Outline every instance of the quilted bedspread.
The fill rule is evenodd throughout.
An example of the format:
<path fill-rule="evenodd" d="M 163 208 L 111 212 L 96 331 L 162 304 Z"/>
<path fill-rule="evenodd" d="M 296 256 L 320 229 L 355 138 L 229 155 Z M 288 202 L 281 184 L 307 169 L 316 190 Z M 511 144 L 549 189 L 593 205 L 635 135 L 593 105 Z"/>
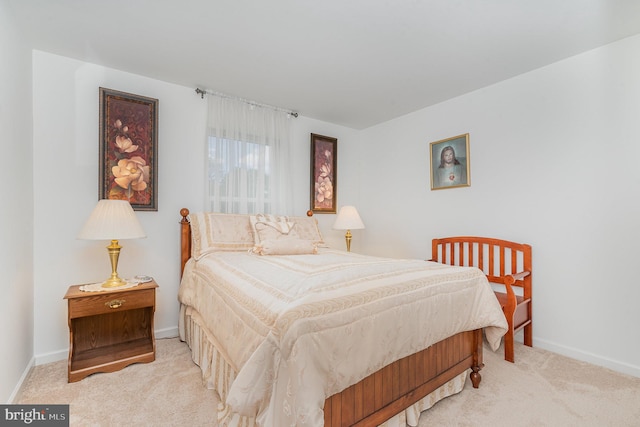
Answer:
<path fill-rule="evenodd" d="M 236 373 L 226 400 L 229 412 L 249 416 L 263 426 L 323 426 L 323 406 L 326 398 L 357 382 L 388 364 L 462 331 L 484 328 L 489 345 L 495 350 L 508 325 L 484 274 L 476 268 L 450 266 L 419 260 L 403 260 L 368 256 L 321 248 L 319 255 L 261 256 L 244 252 L 219 252 L 188 262 L 179 291 L 179 301 L 200 313 L 224 358 Z"/>

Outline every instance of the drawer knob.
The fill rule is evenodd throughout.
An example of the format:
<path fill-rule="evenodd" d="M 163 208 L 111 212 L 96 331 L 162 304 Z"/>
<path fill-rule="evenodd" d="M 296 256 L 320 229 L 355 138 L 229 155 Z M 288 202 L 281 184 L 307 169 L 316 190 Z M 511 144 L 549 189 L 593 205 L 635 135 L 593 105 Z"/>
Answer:
<path fill-rule="evenodd" d="M 106 306 L 112 309 L 116 309 L 122 306 L 125 302 L 126 301 L 122 299 L 116 299 L 105 303 L 105 307 Z"/>

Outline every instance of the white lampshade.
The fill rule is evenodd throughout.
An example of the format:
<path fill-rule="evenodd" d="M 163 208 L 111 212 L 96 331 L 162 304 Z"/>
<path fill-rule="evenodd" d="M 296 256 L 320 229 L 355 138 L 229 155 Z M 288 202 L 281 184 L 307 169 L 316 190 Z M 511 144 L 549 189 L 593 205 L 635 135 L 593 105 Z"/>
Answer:
<path fill-rule="evenodd" d="M 94 240 L 111 240 L 111 245 L 107 247 L 108 252 L 111 263 L 112 271 L 110 278 L 103 283 L 101 287 L 110 288 L 123 286 L 128 283 L 119 277 L 117 271 L 118 260 L 121 248 L 117 240 L 141 238 L 146 237 L 141 225 L 138 220 L 133 209 L 128 201 L 124 200 L 112 200 L 104 199 L 99 201 L 78 236 L 79 239 Z"/>
<path fill-rule="evenodd" d="M 78 236 L 78 239 L 93 240 L 117 240 L 141 238 L 146 237 L 145 233 L 132 208 L 129 202 L 125 200 L 110 200 L 104 199 L 99 201 Z"/>
<path fill-rule="evenodd" d="M 340 210 L 335 221 L 333 225 L 333 229 L 341 230 L 345 230 L 364 229 L 365 227 L 355 207 L 353 206 L 343 206 Z"/>

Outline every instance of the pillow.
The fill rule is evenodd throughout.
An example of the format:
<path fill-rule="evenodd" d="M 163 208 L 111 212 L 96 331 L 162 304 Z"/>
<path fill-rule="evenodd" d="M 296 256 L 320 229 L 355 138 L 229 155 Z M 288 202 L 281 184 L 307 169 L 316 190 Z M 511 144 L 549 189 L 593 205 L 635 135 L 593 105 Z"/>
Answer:
<path fill-rule="evenodd" d="M 292 237 L 286 237 L 284 238 L 268 239 L 253 247 L 252 252 L 261 255 L 290 255 L 313 254 L 317 254 L 317 245 L 311 241 Z"/>
<path fill-rule="evenodd" d="M 287 217 L 261 214 L 250 216 L 250 223 L 252 228 L 254 239 L 254 244 L 257 245 L 266 240 L 277 239 L 283 236 L 297 237 L 296 231 L 293 231 L 294 223 L 289 221 Z"/>
<path fill-rule="evenodd" d="M 294 228 L 297 234 L 300 239 L 308 240 L 315 243 L 319 247 L 324 247 L 325 243 L 322 235 L 318 226 L 317 218 L 309 217 L 289 217 L 288 219 L 295 224 Z"/>
<path fill-rule="evenodd" d="M 276 223 L 280 224 L 285 223 L 288 225 L 292 224 L 291 229 L 288 233 L 290 237 L 296 237 L 303 240 L 308 240 L 321 247 L 325 246 L 324 240 L 318 226 L 317 219 L 310 217 L 292 217 L 263 214 L 252 215 L 250 219 L 254 233 L 255 243 L 257 246 L 261 241 L 260 230 L 257 230 L 256 226 L 259 222 L 266 223 Z"/>
<path fill-rule="evenodd" d="M 254 244 L 254 238 L 249 215 L 243 214 L 229 214 L 204 212 L 189 215 L 191 224 L 192 244 L 191 254 L 196 260 L 209 253 L 219 251 L 245 251 L 252 248 Z"/>
<path fill-rule="evenodd" d="M 259 244 L 267 240 L 274 240 L 282 238 L 297 237 L 297 235 L 293 229 L 294 223 L 284 221 L 282 222 L 264 222 L 257 222 L 254 226 L 254 233 L 255 241 Z"/>

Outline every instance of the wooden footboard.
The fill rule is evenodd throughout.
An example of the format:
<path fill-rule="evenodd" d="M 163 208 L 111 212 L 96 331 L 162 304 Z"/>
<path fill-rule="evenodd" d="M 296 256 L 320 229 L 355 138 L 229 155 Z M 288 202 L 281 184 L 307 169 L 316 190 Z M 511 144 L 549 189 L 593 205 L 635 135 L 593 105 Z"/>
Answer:
<path fill-rule="evenodd" d="M 460 333 L 437 343 L 420 352 L 413 354 L 395 362 L 376 372 L 358 383 L 326 399 L 324 409 L 325 427 L 352 426 L 377 426 L 420 400 L 469 368 L 472 368 L 471 379 L 474 387 L 478 388 L 481 378 L 479 371 L 482 367 L 482 329 Z"/>
<path fill-rule="evenodd" d="M 457 334 L 433 345 L 424 350 L 406 357 L 387 366 L 352 386 L 326 399 L 324 409 L 325 427 L 352 426 L 377 426 L 414 404 L 468 369 L 472 370 L 470 377 L 474 388 L 478 388 L 481 378 L 479 372 L 483 365 L 483 337 L 482 328 Z M 181 276 L 191 251 L 191 233 L 188 209 L 184 208 L 180 211 L 181 217 Z"/>

